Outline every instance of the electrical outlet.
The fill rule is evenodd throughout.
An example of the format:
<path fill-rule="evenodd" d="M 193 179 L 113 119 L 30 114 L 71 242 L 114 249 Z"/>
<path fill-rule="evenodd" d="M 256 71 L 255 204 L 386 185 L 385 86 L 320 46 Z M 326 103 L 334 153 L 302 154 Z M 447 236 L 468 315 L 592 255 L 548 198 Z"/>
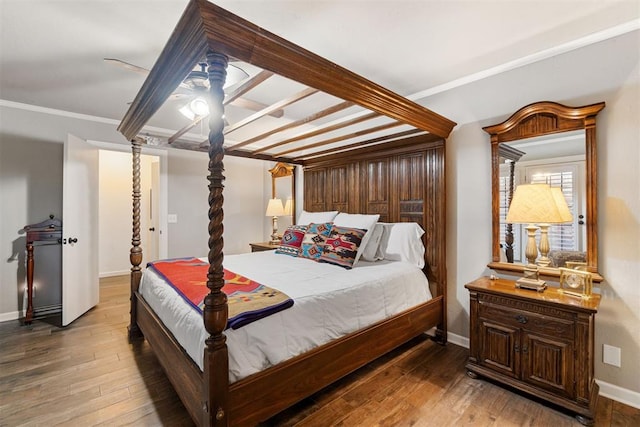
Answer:
<path fill-rule="evenodd" d="M 167 222 L 170 223 L 178 223 L 177 214 L 168 214 L 167 217 Z"/>
<path fill-rule="evenodd" d="M 617 367 L 621 367 L 621 349 L 617 347 L 611 346 L 603 343 L 603 363 L 612 365 Z"/>

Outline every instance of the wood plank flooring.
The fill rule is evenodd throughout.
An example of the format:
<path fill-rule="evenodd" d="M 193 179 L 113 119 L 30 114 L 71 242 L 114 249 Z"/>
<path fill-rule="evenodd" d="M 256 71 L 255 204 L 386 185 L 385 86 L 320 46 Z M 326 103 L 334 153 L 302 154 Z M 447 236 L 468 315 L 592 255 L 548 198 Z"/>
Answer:
<path fill-rule="evenodd" d="M 35 320 L 31 326 L 22 326 L 16 321 L 0 323 L 0 426 L 189 426 L 193 423 L 156 361 L 154 354 L 146 343 L 128 344 L 126 337 L 128 318 L 128 276 L 101 280 L 100 304 L 66 328 L 57 327 L 55 319 Z M 474 380 L 466 376 L 464 368 L 468 350 L 451 344 L 443 347 L 419 337 L 269 420 L 263 426 L 415 426 L 580 426 L 571 416 L 484 380 Z M 596 426 L 640 426 L 640 410 L 601 397 L 598 404 Z"/>

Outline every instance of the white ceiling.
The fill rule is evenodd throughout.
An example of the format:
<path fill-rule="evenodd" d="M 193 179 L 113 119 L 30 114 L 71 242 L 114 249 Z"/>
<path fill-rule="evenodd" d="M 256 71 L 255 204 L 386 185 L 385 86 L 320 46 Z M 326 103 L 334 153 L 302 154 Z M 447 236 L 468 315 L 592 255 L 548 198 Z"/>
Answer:
<path fill-rule="evenodd" d="M 402 95 L 411 95 L 543 51 L 640 19 L 640 0 L 537 0 L 490 1 L 486 0 L 419 0 L 337 1 L 219 0 L 217 4 L 283 37 Z M 104 63 L 103 57 L 117 58 L 150 69 L 186 5 L 187 0 L 0 0 L 0 99 L 111 119 L 120 120 L 143 82 L 144 76 Z M 177 113 L 178 104 L 169 104 L 149 124 L 168 129 L 178 129 L 189 122 Z"/>

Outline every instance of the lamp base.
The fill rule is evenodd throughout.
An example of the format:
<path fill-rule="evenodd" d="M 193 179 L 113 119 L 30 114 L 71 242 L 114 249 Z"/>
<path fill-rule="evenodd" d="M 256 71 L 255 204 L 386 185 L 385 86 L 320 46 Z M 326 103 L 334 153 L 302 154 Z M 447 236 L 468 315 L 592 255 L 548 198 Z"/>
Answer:
<path fill-rule="evenodd" d="M 524 277 L 517 280 L 515 287 L 523 289 L 534 290 L 538 292 L 541 292 L 545 290 L 547 286 L 544 280 L 528 278 Z"/>
<path fill-rule="evenodd" d="M 278 235 L 278 231 L 277 216 L 273 216 L 272 219 L 272 233 L 270 236 L 271 240 L 268 242 L 272 245 L 277 245 L 281 243 L 280 239 Z"/>

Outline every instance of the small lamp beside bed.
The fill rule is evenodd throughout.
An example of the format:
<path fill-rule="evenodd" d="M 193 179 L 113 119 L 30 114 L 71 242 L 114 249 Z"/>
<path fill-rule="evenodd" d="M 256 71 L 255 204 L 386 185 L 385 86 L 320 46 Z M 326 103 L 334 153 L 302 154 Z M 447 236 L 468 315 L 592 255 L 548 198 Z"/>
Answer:
<path fill-rule="evenodd" d="M 278 237 L 278 228 L 277 217 L 285 215 L 285 210 L 283 206 L 282 200 L 277 198 L 273 198 L 269 200 L 265 215 L 266 216 L 272 216 L 272 230 L 271 239 L 269 243 L 274 245 L 279 243 L 281 241 Z"/>

